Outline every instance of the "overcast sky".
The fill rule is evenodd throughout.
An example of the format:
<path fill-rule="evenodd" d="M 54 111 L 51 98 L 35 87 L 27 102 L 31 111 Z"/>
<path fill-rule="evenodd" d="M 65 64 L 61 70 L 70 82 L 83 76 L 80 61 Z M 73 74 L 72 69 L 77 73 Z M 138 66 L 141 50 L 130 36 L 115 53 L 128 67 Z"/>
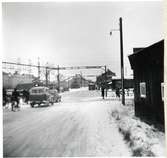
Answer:
<path fill-rule="evenodd" d="M 119 41 L 120 43 L 119 32 L 113 32 L 112 36 L 109 35 L 110 29 L 119 29 L 119 17 L 123 17 L 123 29 L 124 49 L 125 67 L 130 68 L 127 55 L 133 53 L 132 51 L 133 47 L 146 47 L 164 38 L 163 31 L 163 2 L 161 1 L 143 2 L 145 1 L 137 2 L 130 1 L 132 2 L 53 2 L 19 3 L 3 3 L 2 9 L 3 42 L 4 50 L 3 57 L 3 61 L 17 62 L 17 58 L 20 58 L 21 63 L 28 63 L 28 60 L 31 60 L 33 64 L 37 64 L 37 59 L 39 56 L 42 66 L 48 62 L 55 65 L 66 66 L 93 65 L 106 65 L 115 73 L 119 74 L 120 70 L 120 48 Z"/>

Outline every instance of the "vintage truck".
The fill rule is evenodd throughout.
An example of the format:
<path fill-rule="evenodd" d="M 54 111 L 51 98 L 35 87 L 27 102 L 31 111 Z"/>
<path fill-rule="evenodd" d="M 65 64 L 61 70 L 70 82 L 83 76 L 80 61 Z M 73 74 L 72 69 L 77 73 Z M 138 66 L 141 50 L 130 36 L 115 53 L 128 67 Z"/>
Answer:
<path fill-rule="evenodd" d="M 53 105 L 54 103 L 59 102 L 61 101 L 61 97 L 58 93 L 56 89 L 49 89 L 48 87 L 40 86 L 38 87 L 33 87 L 29 90 L 30 94 L 29 99 L 31 107 L 34 107 L 35 104 L 38 104 L 38 106 L 42 104 L 50 106 L 48 105 L 52 104 Z"/>

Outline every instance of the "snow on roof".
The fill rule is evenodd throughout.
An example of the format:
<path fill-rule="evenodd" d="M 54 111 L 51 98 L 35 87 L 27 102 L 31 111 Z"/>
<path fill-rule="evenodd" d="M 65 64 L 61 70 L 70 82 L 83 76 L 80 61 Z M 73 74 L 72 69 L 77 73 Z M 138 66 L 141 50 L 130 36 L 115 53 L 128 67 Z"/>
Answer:
<path fill-rule="evenodd" d="M 42 86 L 34 86 L 36 87 L 32 87 L 32 89 L 42 89 L 47 88 L 48 90 L 48 87 Z"/>

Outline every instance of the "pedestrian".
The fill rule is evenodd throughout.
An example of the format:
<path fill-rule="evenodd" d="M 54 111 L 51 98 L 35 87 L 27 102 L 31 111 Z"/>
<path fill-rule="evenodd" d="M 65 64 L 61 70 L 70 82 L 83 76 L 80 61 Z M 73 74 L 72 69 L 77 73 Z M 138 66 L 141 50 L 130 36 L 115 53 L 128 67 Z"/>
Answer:
<path fill-rule="evenodd" d="M 116 97 L 120 98 L 120 92 L 119 88 L 116 88 Z"/>
<path fill-rule="evenodd" d="M 101 89 L 101 93 L 103 100 L 104 98 L 104 89 L 105 91 L 104 86 L 102 86 Z"/>
<path fill-rule="evenodd" d="M 127 96 L 129 96 L 129 87 L 127 90 Z"/>
<path fill-rule="evenodd" d="M 3 106 L 6 106 L 7 100 L 7 95 L 6 90 L 7 89 L 3 88 Z"/>
<path fill-rule="evenodd" d="M 23 93 L 23 98 L 26 104 L 27 103 L 28 105 L 29 97 L 29 91 L 24 89 L 22 93 Z"/>
<path fill-rule="evenodd" d="M 18 93 L 16 88 L 15 88 L 12 94 L 12 98 L 11 99 L 12 103 L 11 107 L 12 105 L 12 111 L 14 111 L 14 107 L 18 109 L 20 108 L 19 105 L 19 91 Z M 16 106 L 15 104 L 16 102 Z"/>
<path fill-rule="evenodd" d="M 24 93 L 26 93 L 25 88 L 22 92 L 22 98 L 25 103 L 26 97 L 25 99 L 26 94 Z"/>
<path fill-rule="evenodd" d="M 29 92 L 30 91 L 26 90 L 26 99 L 25 101 L 28 105 L 29 97 Z"/>

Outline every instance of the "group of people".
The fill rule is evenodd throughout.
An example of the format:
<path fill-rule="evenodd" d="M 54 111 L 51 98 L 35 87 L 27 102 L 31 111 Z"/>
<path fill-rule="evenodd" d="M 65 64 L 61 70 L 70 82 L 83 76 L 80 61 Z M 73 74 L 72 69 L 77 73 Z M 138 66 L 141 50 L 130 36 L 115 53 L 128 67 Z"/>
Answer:
<path fill-rule="evenodd" d="M 21 96 L 20 92 L 18 92 L 16 88 L 13 90 L 15 91 L 13 91 L 11 96 L 8 96 L 6 91 L 3 87 L 3 106 L 6 106 L 7 103 L 11 103 L 11 110 L 14 111 L 17 109 L 20 110 L 20 100 L 22 96 L 22 98 L 26 104 L 27 102 L 28 104 L 29 98 L 29 92 L 27 90 L 23 90 L 22 93 L 22 94 Z"/>

